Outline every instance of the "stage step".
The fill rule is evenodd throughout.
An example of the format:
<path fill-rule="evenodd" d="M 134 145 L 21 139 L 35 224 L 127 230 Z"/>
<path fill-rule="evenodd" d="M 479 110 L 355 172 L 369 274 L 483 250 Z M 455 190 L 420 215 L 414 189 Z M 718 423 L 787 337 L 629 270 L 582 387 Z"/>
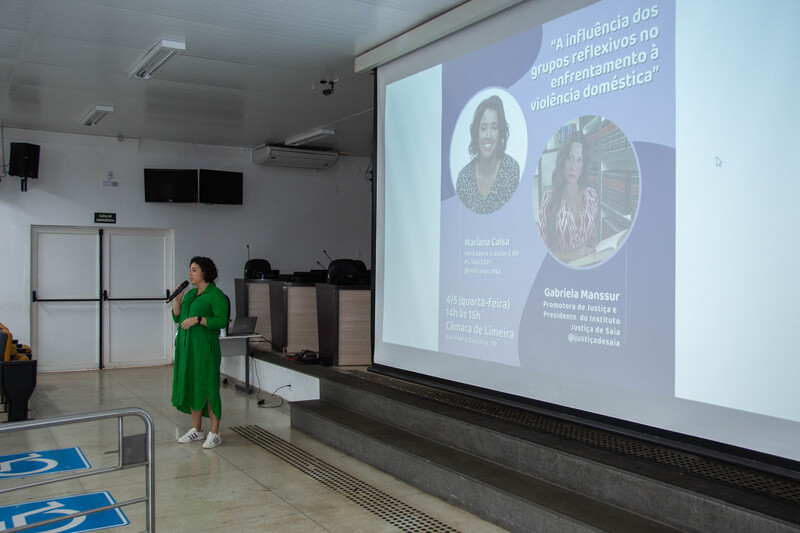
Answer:
<path fill-rule="evenodd" d="M 446 500 L 506 529 L 519 532 L 542 531 L 676 532 L 677 530 L 531 476 L 513 470 L 326 402 L 318 400 L 292 403 L 292 427 L 391 474 L 431 494 Z"/>
<path fill-rule="evenodd" d="M 334 371 L 320 380 L 320 401 L 292 403 L 292 426 L 357 458 L 511 531 L 532 531 L 530 519 L 542 531 L 661 531 L 670 530 L 727 533 L 734 531 L 758 531 L 762 533 L 800 532 L 800 515 L 796 503 L 710 479 L 624 453 L 623 447 L 639 445 L 630 439 L 613 450 L 536 429 L 459 406 Z M 648 443 L 643 449 L 653 453 L 668 453 Z M 691 460 L 690 454 L 679 452 L 678 461 Z M 597 523 L 585 519 L 587 514 L 599 516 Z M 646 525 L 632 526 L 634 520 L 644 520 Z M 600 437 L 612 441 L 618 436 Z"/>

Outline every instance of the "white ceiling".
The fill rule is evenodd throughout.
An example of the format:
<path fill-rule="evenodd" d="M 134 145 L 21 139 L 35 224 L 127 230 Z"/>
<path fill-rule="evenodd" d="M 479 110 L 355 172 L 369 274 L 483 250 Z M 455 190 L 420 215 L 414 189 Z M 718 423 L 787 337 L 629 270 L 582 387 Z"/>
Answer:
<path fill-rule="evenodd" d="M 314 145 L 364 156 L 371 155 L 373 90 L 372 75 L 354 73 L 355 57 L 465 2 L 453 0 L 0 0 L 0 125 L 5 127 L 230 146 L 252 147 L 265 143 L 281 143 L 286 137 L 322 126 L 335 130 L 335 135 Z M 187 48 L 150 80 L 131 78 L 128 71 L 160 39 L 184 41 Z M 95 105 L 114 105 L 115 111 L 95 127 L 82 126 L 79 121 Z M 339 79 L 331 96 L 323 96 L 319 80 Z"/>

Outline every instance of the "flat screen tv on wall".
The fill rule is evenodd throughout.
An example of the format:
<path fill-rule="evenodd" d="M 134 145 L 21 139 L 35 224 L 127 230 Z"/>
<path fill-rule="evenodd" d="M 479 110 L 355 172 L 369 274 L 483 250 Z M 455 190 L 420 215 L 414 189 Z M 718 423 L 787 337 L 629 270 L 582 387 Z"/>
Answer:
<path fill-rule="evenodd" d="M 241 205 L 243 202 L 243 173 L 239 172 L 199 169 L 199 202 L 209 204 L 218 204 Z"/>
<path fill-rule="evenodd" d="M 198 171 L 194 169 L 149 169 L 145 168 L 144 176 L 145 202 L 198 203 Z"/>

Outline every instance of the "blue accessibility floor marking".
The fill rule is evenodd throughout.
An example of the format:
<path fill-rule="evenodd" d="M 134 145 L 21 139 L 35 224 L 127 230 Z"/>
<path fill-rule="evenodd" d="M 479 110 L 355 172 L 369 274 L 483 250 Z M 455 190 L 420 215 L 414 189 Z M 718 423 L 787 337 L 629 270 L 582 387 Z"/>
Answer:
<path fill-rule="evenodd" d="M 74 496 L 47 499 L 38 501 L 0 507 L 0 531 L 37 523 L 43 521 L 64 516 L 64 520 L 27 530 L 26 533 L 78 533 L 123 526 L 130 524 L 126 516 L 119 508 L 102 511 L 79 517 L 69 518 L 70 515 L 111 505 L 116 503 L 110 493 L 106 491 Z"/>
<path fill-rule="evenodd" d="M 13 454 L 0 456 L 0 479 L 6 479 L 33 475 L 37 475 L 92 468 L 79 448 L 70 448 Z"/>

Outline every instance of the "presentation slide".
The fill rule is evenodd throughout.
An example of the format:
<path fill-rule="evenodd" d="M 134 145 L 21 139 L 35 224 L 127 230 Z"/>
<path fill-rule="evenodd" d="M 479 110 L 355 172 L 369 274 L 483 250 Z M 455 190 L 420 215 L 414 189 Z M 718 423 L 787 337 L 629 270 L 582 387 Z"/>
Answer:
<path fill-rule="evenodd" d="M 800 278 L 790 270 L 800 247 L 800 228 L 795 221 L 799 194 L 785 168 L 790 144 L 779 131 L 800 117 L 800 106 L 792 93 L 800 81 L 799 60 L 788 55 L 800 46 L 800 34 L 791 27 L 800 17 L 800 3 L 790 1 L 744 2 L 603 0 L 565 14 L 552 1 L 528 2 L 379 69 L 378 232 L 376 267 L 376 364 L 724 443 L 796 461 L 800 460 L 800 359 L 793 333 L 797 328 Z"/>

